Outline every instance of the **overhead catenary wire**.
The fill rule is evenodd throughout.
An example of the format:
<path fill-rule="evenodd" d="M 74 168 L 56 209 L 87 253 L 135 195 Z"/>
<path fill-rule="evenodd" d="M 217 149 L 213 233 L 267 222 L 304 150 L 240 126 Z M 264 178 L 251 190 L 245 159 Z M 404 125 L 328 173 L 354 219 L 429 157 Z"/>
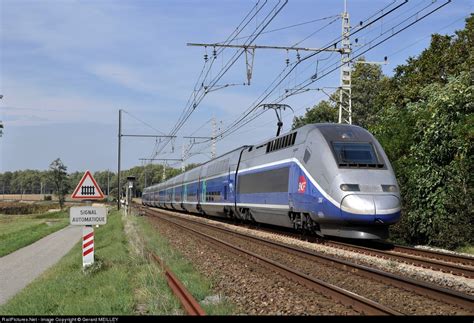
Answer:
<path fill-rule="evenodd" d="M 359 53 L 357 51 L 353 52 L 358 54 L 351 58 L 350 62 L 352 62 L 370 50 L 378 46 L 418 22 L 432 14 L 443 7 L 451 2 L 451 0 L 447 0 L 445 3 L 439 6 L 418 18 L 419 11 L 409 17 L 416 17 L 416 19 L 412 22 L 397 31 L 393 31 L 393 29 L 389 29 L 382 34 L 389 33 L 387 32 L 392 31 L 390 35 L 373 45 Z M 295 90 L 300 90 L 310 85 L 339 68 L 342 65 L 338 65 L 326 72 L 322 75 L 316 79 L 312 80 L 312 79 L 307 80 L 300 83 Z M 280 99 L 276 102 L 281 102 L 287 97 L 291 95 L 291 93 Z M 406 18 L 403 22 L 405 22 L 410 18 Z M 375 38 L 381 38 L 379 36 Z M 421 9 L 423 10 L 427 8 Z M 396 25 L 399 26 L 400 24 Z"/>
<path fill-rule="evenodd" d="M 202 86 L 196 90 L 199 84 L 203 84 L 208 76 L 214 62 L 214 58 L 209 65 L 207 60 L 206 60 L 197 80 L 193 88 L 194 90 L 191 92 L 186 104 L 179 117 L 177 122 L 170 132 L 171 133 L 175 133 L 180 129 L 176 129 L 177 127 L 186 115 L 186 114 L 190 113 L 190 108 L 192 112 L 197 106 L 191 103 L 194 95 L 194 100 L 196 100 L 196 97 L 203 88 Z M 241 33 L 253 18 L 266 6 L 267 0 L 264 1 L 262 5 L 259 6 L 260 0 L 259 0 L 251 10 L 247 14 L 241 21 L 234 31 L 229 35 L 226 41 L 230 42 Z M 154 157 L 165 148 L 169 141 L 164 143 L 160 149 L 158 148 L 158 144 L 156 144 L 150 156 L 150 159 Z M 203 79 L 201 78 L 206 68 L 206 64 L 208 66 L 207 71 Z M 225 49 L 221 49 L 217 54 L 221 53 Z M 255 7 L 255 14 L 253 12 Z"/>
<path fill-rule="evenodd" d="M 426 13 L 420 13 L 425 9 L 432 6 L 426 6 L 421 10 L 410 16 L 398 24 L 387 29 L 358 50 L 354 50 L 354 55 L 349 62 L 353 62 L 358 58 L 369 51 L 387 41 L 423 19 L 424 19 L 452 1 L 449 0 Z M 220 141 L 234 133 L 263 114 L 263 111 L 255 111 L 255 100 L 246 112 L 238 117 L 237 122 L 233 122 L 230 126 L 223 131 L 217 134 L 217 140 Z M 337 64 L 332 64 L 322 69 L 321 73 L 317 78 L 313 79 L 311 77 L 300 83 L 298 85 L 294 90 L 305 88 L 310 85 L 331 73 L 341 66 L 333 66 Z M 278 79 L 283 75 L 285 70 L 289 72 L 283 77 L 283 81 L 293 69 L 286 67 L 271 84 L 275 84 Z M 265 93 L 264 100 L 276 89 L 269 86 L 259 98 L 261 98 Z M 286 99 L 290 95 L 282 95 L 277 98 L 276 102 L 280 102 Z M 302 59 L 307 59 L 314 56 L 314 54 L 310 54 Z M 291 65 L 293 67 L 297 66 L 300 62 L 296 62 Z M 414 18 L 415 16 L 415 20 L 405 25 L 410 20 Z M 374 17 L 377 15 L 373 15 L 370 17 Z M 392 4 L 396 2 L 398 1 L 393 1 Z M 433 1 L 432 4 L 436 2 L 437 1 Z M 354 31 L 351 36 L 355 34 Z M 382 10 L 378 12 L 384 12 Z"/>
<path fill-rule="evenodd" d="M 273 81 L 271 85 L 277 83 L 267 94 L 267 92 L 271 86 L 267 88 L 261 96 L 247 109 L 245 113 L 234 122 L 226 129 L 217 135 L 221 137 L 228 132 L 234 132 L 234 128 L 239 127 L 240 122 L 244 125 L 248 123 L 247 119 L 251 113 L 255 111 L 259 104 L 263 102 L 283 81 L 294 69 L 297 65 L 306 60 L 320 53 L 324 49 L 329 48 L 335 44 L 341 41 L 342 35 L 330 42 L 324 47 L 319 51 L 309 54 L 301 59 L 301 60 L 293 63 L 293 65 L 285 75 L 283 78 L 277 81 L 281 74 Z M 366 19 L 364 23 L 360 24 L 352 34 L 352 35 L 357 33 L 363 30 L 396 10 L 404 5 L 409 1 L 405 0 L 404 2 L 397 5 L 393 8 L 389 7 L 396 2 L 393 2 L 386 6 L 377 12 L 382 12 L 380 16 L 371 15 L 371 17 L 377 17 L 370 21 Z M 256 117 L 260 116 L 262 113 L 257 113 Z M 250 119 L 254 118 L 252 115 Z"/>
<path fill-rule="evenodd" d="M 261 36 L 262 35 L 274 32 L 288 29 L 298 27 L 304 25 L 310 24 L 316 22 L 322 21 L 334 18 L 339 18 L 341 14 L 336 14 L 338 15 L 334 15 L 326 17 L 316 19 L 300 23 L 287 26 L 263 32 L 262 32 Z M 235 38 L 234 41 L 244 39 L 250 37 L 248 36 L 242 36 L 244 37 Z M 218 42 L 215 44 L 223 44 L 226 42 Z"/>
<path fill-rule="evenodd" d="M 416 13 L 403 21 L 406 22 L 409 18 L 416 17 L 416 20 L 396 31 L 393 31 L 393 27 L 391 30 L 392 34 L 375 44 L 371 46 L 357 55 L 351 58 L 351 62 L 352 62 L 370 50 L 378 46 L 401 32 L 406 29 L 440 9 L 449 3 L 451 1 L 448 1 L 443 4 L 439 6 L 427 13 L 418 18 L 418 16 L 426 7 Z M 242 119 L 243 121 L 239 127 L 234 129 L 228 130 L 226 136 L 230 135 L 236 131 L 250 122 L 254 120 L 263 114 L 263 112 L 259 112 L 247 119 Z M 340 67 L 340 65 L 316 79 L 312 79 L 310 83 L 306 83 L 299 89 L 304 88 L 313 83 L 317 81 L 331 72 Z M 283 97 L 276 101 L 277 103 L 282 101 L 289 96 L 287 95 Z M 219 141 L 224 138 L 223 133 L 218 135 Z M 383 33 L 386 34 L 390 29 Z M 396 25 L 399 26 L 400 24 Z"/>
<path fill-rule="evenodd" d="M 258 27 L 252 34 L 251 39 L 249 39 L 248 44 L 252 43 L 284 7 L 287 4 L 288 0 L 284 0 L 282 5 L 280 0 L 261 22 Z M 178 122 L 170 133 L 175 135 L 188 119 L 192 113 L 203 99 L 206 93 L 202 93 L 194 101 L 182 119 L 178 121 Z M 245 51 L 239 50 L 234 55 L 228 62 L 220 72 L 212 79 L 209 86 L 211 87 L 215 85 Z M 169 141 L 165 141 L 161 149 L 157 149 L 152 155 L 155 156 L 162 151 L 163 148 L 167 145 Z M 239 31 L 236 35 L 238 35 Z"/>
<path fill-rule="evenodd" d="M 122 108 L 122 112 L 123 112 L 130 116 L 130 117 L 152 129 L 157 132 L 163 135 L 165 135 L 165 133 L 157 129 L 148 123 L 131 114 L 131 113 L 123 109 Z"/>

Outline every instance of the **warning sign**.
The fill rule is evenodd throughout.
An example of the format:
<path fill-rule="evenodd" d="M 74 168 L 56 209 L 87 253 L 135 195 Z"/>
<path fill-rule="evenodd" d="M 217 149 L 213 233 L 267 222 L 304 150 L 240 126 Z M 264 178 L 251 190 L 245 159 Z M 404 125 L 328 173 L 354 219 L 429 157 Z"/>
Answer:
<path fill-rule="evenodd" d="M 86 171 L 75 190 L 71 197 L 73 199 L 103 199 L 104 196 L 99 186 L 89 171 Z"/>

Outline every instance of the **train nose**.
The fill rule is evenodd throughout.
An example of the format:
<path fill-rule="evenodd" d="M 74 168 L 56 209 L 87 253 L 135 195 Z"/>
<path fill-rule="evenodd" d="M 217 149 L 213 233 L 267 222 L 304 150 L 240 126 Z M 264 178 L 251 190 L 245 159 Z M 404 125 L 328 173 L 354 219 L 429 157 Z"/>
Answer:
<path fill-rule="evenodd" d="M 386 215 L 393 214 L 400 211 L 400 201 L 398 197 L 394 195 L 372 195 L 354 194 L 346 195 L 341 202 L 341 211 L 343 216 L 348 213 L 352 214 L 361 215 L 361 220 L 370 220 L 381 224 L 385 222 L 384 219 Z M 391 218 L 388 222 L 392 222 Z"/>

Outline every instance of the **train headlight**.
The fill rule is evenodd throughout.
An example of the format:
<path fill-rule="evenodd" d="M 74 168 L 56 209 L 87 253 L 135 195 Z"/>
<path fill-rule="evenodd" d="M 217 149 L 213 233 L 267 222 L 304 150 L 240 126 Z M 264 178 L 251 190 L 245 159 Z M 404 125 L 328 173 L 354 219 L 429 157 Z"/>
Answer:
<path fill-rule="evenodd" d="M 385 192 L 398 192 L 398 189 L 396 185 L 380 185 L 382 186 L 382 190 Z"/>
<path fill-rule="evenodd" d="M 360 191 L 359 186 L 358 184 L 341 184 L 340 187 L 341 190 L 346 191 Z"/>

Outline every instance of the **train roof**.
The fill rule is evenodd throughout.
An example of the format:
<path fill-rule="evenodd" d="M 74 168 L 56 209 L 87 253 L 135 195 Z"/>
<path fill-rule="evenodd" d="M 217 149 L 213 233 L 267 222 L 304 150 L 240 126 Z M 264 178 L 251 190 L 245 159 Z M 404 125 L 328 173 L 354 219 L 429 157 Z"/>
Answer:
<path fill-rule="evenodd" d="M 313 124 L 308 124 L 298 128 L 283 133 L 278 136 L 274 136 L 253 145 L 245 145 L 238 147 L 219 156 L 197 166 L 196 168 L 204 166 L 216 160 L 240 150 L 252 147 L 260 147 L 277 138 L 283 137 L 296 132 L 298 133 L 297 138 L 303 138 L 299 140 L 304 140 L 307 136 L 307 134 L 315 129 L 319 129 L 328 142 L 342 139 L 341 138 L 341 134 L 348 136 L 348 139 L 363 140 L 370 140 L 371 136 L 369 132 L 363 128 L 355 125 L 332 123 L 317 123 Z M 152 189 L 164 185 L 170 184 L 178 178 L 186 173 L 195 169 L 194 168 L 162 182 L 149 187 L 147 189 Z"/>

